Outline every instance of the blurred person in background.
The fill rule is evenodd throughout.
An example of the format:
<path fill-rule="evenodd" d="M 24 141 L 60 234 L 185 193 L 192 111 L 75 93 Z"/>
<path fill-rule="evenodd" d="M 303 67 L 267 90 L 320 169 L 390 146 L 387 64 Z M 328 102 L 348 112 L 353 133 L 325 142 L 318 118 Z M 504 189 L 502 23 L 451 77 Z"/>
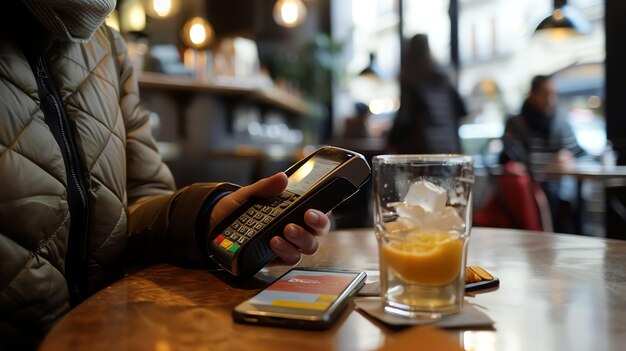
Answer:
<path fill-rule="evenodd" d="M 137 80 L 122 36 L 102 23 L 117 4 L 114 0 L 10 0 L 0 14 L 0 194 L 0 350 L 34 350 L 56 321 L 73 307 L 98 291 L 136 269 L 157 262 L 167 262 L 188 267 L 217 268 L 208 256 L 207 243 L 210 230 L 248 198 L 277 196 L 287 187 L 288 178 L 283 172 L 244 187 L 226 183 L 198 183 L 177 190 L 171 173 L 160 157 L 149 123 L 149 113 L 141 107 Z M 317 237 L 330 231 L 330 221 L 326 214 L 310 209 L 303 215 L 306 228 L 290 223 L 283 230 L 284 236 L 273 237 L 269 245 L 278 257 L 276 264 L 294 265 L 306 254 L 314 254 L 319 246 Z"/>
<path fill-rule="evenodd" d="M 433 154 L 438 153 L 457 154 L 462 152 L 460 138 L 458 132 L 460 121 L 467 113 L 464 101 L 457 90 L 450 81 L 444 69 L 436 63 L 431 54 L 428 38 L 425 34 L 417 34 L 411 38 L 406 47 L 402 60 L 400 76 L 400 106 L 387 137 L 387 148 L 390 153 L 410 153 Z"/>
<path fill-rule="evenodd" d="M 573 167 L 578 159 L 588 155 L 578 143 L 575 135 L 566 115 L 557 109 L 558 98 L 554 82 L 550 76 L 538 75 L 532 78 L 530 91 L 522 106 L 520 113 L 507 120 L 503 140 L 503 151 L 500 158 L 501 163 L 512 160 L 527 164 L 536 162 L 557 164 L 563 167 Z"/>
<path fill-rule="evenodd" d="M 355 105 L 355 115 L 345 119 L 343 135 L 344 138 L 354 138 L 358 139 L 371 137 L 368 125 L 368 121 L 371 114 L 369 107 L 367 104 L 358 101 Z"/>
<path fill-rule="evenodd" d="M 501 165 L 511 161 L 520 163 L 529 168 L 534 164 L 555 164 L 560 167 L 569 168 L 573 167 L 578 160 L 588 159 L 590 157 L 578 143 L 575 135 L 566 115 L 557 109 L 558 97 L 553 79 L 546 75 L 538 75 L 532 78 L 530 91 L 522 106 L 520 113 L 507 120 L 503 137 L 503 149 L 500 156 Z M 583 206 L 576 203 L 576 197 L 575 184 L 565 178 L 560 180 L 540 182 L 542 187 L 547 196 L 553 221 L 555 232 L 573 232 L 571 218 L 573 206 Z"/>

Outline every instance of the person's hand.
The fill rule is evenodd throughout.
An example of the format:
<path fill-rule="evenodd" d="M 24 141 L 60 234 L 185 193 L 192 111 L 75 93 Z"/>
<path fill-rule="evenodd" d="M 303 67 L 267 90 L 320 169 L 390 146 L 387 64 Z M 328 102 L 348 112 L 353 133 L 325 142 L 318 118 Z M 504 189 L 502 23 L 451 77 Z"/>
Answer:
<path fill-rule="evenodd" d="M 330 228 L 330 220 L 327 215 L 317 210 L 311 209 L 304 214 L 304 222 L 308 229 L 292 223 L 287 225 L 283 230 L 284 238 L 278 236 L 271 238 L 270 247 L 279 258 L 274 264 L 295 265 L 300 261 L 302 254 L 311 255 L 315 253 L 319 247 L 318 237 L 327 234 Z M 280 172 L 270 177 L 262 179 L 250 185 L 243 187 L 219 200 L 213 209 L 210 220 L 211 228 L 223 220 L 238 207 L 251 197 L 269 198 L 280 194 L 287 187 L 288 179 L 285 173 Z"/>
<path fill-rule="evenodd" d="M 562 149 L 557 153 L 556 157 L 556 161 L 558 165 L 566 169 L 569 169 L 575 166 L 575 159 L 571 152 L 566 149 Z"/>

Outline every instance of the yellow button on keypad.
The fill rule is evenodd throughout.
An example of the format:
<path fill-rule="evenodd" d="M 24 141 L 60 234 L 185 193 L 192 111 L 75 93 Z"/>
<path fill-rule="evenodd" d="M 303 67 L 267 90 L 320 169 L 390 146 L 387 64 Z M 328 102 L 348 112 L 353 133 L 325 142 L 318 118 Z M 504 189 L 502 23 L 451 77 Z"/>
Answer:
<path fill-rule="evenodd" d="M 228 249 L 233 243 L 233 242 L 227 239 L 224 239 L 220 244 L 221 247 L 225 249 Z"/>

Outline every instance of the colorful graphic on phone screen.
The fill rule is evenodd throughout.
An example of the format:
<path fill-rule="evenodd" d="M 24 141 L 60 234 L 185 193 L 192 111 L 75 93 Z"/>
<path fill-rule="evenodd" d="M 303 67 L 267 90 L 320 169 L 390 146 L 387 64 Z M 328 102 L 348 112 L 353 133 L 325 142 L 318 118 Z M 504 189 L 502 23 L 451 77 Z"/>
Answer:
<path fill-rule="evenodd" d="M 326 310 L 347 287 L 354 278 L 354 274 L 327 272 L 306 272 L 300 271 L 289 273 L 252 298 L 250 302 L 254 305 L 261 306 L 272 306 L 280 308 L 295 308 L 321 311 Z"/>

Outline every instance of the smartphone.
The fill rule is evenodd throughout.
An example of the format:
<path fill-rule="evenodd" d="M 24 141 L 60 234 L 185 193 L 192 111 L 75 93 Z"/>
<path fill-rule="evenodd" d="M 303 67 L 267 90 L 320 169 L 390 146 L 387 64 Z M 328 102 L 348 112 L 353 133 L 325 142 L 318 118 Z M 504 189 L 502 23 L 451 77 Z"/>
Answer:
<path fill-rule="evenodd" d="M 491 288 L 499 286 L 500 282 L 498 277 L 494 276 L 493 275 L 493 279 L 489 280 L 484 280 L 476 282 L 470 283 L 466 283 L 465 286 L 465 291 L 467 292 L 471 292 L 489 288 Z"/>
<path fill-rule="evenodd" d="M 271 199 L 254 198 L 247 201 L 236 209 L 230 216 L 218 224 L 208 237 L 208 251 L 211 258 L 223 268 L 236 276 L 251 276 L 276 257 L 268 244 L 273 236 L 282 236 L 284 228 L 288 223 L 296 223 L 306 228 L 302 218 L 308 209 L 316 209 L 327 213 L 356 193 L 371 178 L 371 170 L 369 164 L 362 155 L 353 151 L 331 146 L 320 148 L 285 171 L 289 179 L 286 189 L 279 195 Z"/>
<path fill-rule="evenodd" d="M 312 329 L 325 329 L 331 326 L 349 304 L 350 300 L 364 284 L 366 279 L 366 273 L 361 271 L 337 270 L 330 269 L 294 268 L 283 275 L 267 287 L 249 299 L 236 306 L 233 311 L 233 320 L 238 323 L 275 326 L 289 328 Z"/>

